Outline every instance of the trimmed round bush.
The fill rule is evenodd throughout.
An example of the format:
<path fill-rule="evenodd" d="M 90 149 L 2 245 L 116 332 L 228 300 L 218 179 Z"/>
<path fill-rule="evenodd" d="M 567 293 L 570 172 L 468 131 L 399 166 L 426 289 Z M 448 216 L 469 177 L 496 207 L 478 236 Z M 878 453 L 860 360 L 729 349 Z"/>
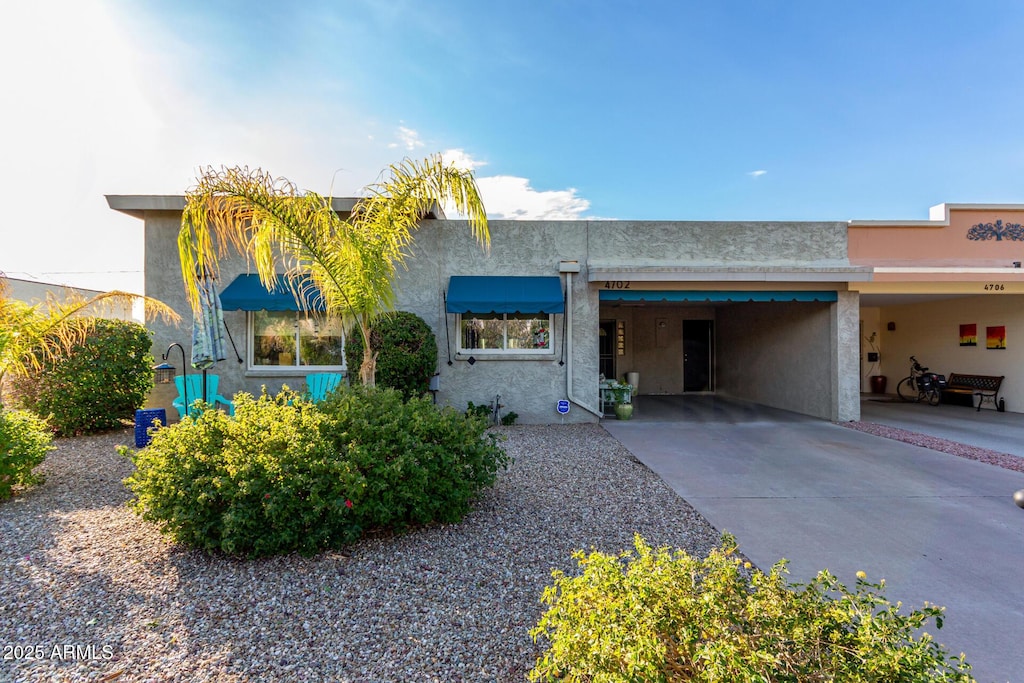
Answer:
<path fill-rule="evenodd" d="M 41 483 L 43 478 L 31 470 L 44 461 L 47 452 L 51 450 L 52 433 L 45 421 L 30 412 L 21 410 L 6 410 L 0 406 L 0 500 L 11 497 L 15 485 L 25 486 Z"/>
<path fill-rule="evenodd" d="M 48 422 L 57 434 L 62 436 L 86 434 L 121 427 L 124 420 L 132 420 L 136 409 L 141 407 L 153 385 L 153 378 L 150 334 L 143 325 L 130 321 L 98 319 L 84 341 L 62 357 L 44 364 L 43 369 L 16 383 L 19 395 L 16 399 L 22 406 L 41 416 L 48 416 Z"/>
<path fill-rule="evenodd" d="M 973 682 L 965 656 L 953 657 L 923 629 L 931 620 L 941 629 L 943 608 L 927 603 L 920 610 L 907 611 L 883 597 L 884 582 L 872 583 L 859 571 L 855 590 L 849 590 L 825 570 L 809 583 L 790 585 L 785 579 L 785 560 L 778 562 L 767 575 L 737 557 L 734 537 L 723 535 L 721 544 L 702 560 L 667 548 L 652 549 L 637 535 L 634 551 L 618 555 L 574 553 L 581 570 L 570 576 L 556 569 L 554 585 L 545 589 L 541 601 L 550 607 L 530 634 L 548 641 L 548 647 L 527 677 L 532 681 L 680 682 L 745 681 L 839 681 L 855 683 Z"/>
<path fill-rule="evenodd" d="M 237 394 L 234 418 L 212 409 L 155 432 L 149 447 L 136 452 L 122 448 L 136 463 L 136 472 L 124 482 L 134 494 L 133 509 L 177 541 L 203 550 L 250 556 L 262 556 L 296 551 L 306 554 L 352 542 L 368 529 L 401 529 L 409 525 L 461 520 L 480 488 L 491 485 L 507 458 L 484 423 L 450 409 L 438 410 L 426 398 L 404 402 L 397 391 L 359 387 L 336 392 L 315 405 L 288 391 L 275 398 Z"/>
<path fill-rule="evenodd" d="M 406 397 L 420 396 L 428 391 L 430 378 L 436 372 L 438 348 L 434 333 L 423 319 L 411 312 L 399 311 L 378 317 L 374 322 L 371 334 L 371 348 L 377 352 L 376 383 L 380 387 L 397 389 Z M 363 338 L 356 331 L 348 339 L 346 345 L 346 358 L 350 368 L 358 369 L 363 359 Z M 358 370 L 351 373 L 354 384 L 360 381 Z"/>

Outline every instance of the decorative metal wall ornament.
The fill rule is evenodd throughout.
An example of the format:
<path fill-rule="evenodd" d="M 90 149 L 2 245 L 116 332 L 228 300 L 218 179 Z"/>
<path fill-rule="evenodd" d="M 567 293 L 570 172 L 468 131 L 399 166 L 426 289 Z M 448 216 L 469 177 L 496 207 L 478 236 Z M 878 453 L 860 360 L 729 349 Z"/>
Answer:
<path fill-rule="evenodd" d="M 1012 241 L 1024 241 L 1024 226 L 1017 223 L 1004 223 L 1000 218 L 993 223 L 981 223 L 973 225 L 969 230 L 967 234 L 967 239 L 975 241 L 986 241 L 990 240 L 1001 241 L 1005 240 Z"/>

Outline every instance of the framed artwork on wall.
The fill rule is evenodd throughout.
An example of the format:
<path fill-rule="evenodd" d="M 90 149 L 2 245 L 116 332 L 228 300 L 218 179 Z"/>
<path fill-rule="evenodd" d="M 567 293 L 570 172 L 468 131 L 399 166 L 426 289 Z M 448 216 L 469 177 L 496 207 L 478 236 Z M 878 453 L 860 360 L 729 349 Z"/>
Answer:
<path fill-rule="evenodd" d="M 1006 339 L 1005 326 L 990 326 L 986 328 L 986 348 L 991 349 L 1006 350 Z"/>
<path fill-rule="evenodd" d="M 977 324 L 961 324 L 959 327 L 959 345 L 962 347 L 977 346 Z"/>

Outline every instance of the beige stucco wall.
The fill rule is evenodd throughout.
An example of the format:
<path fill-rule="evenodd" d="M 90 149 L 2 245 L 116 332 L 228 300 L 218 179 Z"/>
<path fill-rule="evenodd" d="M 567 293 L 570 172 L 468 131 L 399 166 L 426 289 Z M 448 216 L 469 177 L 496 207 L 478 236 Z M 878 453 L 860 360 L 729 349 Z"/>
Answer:
<path fill-rule="evenodd" d="M 588 236 L 588 259 L 604 259 L 677 261 L 698 264 L 730 264 L 745 263 L 765 265 L 785 263 L 790 264 L 822 262 L 847 263 L 847 224 L 835 222 L 704 222 L 696 221 L 652 222 L 623 220 L 590 222 L 586 224 Z M 567 226 L 580 224 L 565 222 Z"/>
<path fill-rule="evenodd" d="M 871 392 L 870 381 L 871 376 L 882 374 L 881 367 L 880 337 L 881 333 L 880 322 L 880 308 L 871 306 L 863 306 L 860 310 L 860 392 Z M 875 362 L 868 361 L 868 352 L 879 352 L 879 360 Z M 895 391 L 895 385 L 887 388 L 887 393 L 890 389 Z"/>
<path fill-rule="evenodd" d="M 450 275 L 524 275 L 561 277 L 563 291 L 568 277 L 558 274 L 561 260 L 578 260 L 585 265 L 586 235 L 583 223 L 492 221 L 490 227 L 492 241 L 489 249 L 484 249 L 471 238 L 467 223 L 460 221 L 425 221 L 416 235 L 415 258 L 409 260 L 408 270 L 400 273 L 396 288 L 398 309 L 414 311 L 433 327 L 439 345 L 438 370 L 441 375 L 438 402 L 464 410 L 468 401 L 486 405 L 500 394 L 504 412 L 515 411 L 523 423 L 585 422 L 598 419 L 580 406 L 572 406 L 568 415 L 562 417 L 555 408 L 558 400 L 567 398 L 567 363 L 573 362 L 573 394 L 583 405 L 598 408 L 597 294 L 587 286 L 585 269 L 572 277 L 573 336 L 571 360 L 568 347 L 563 355 L 564 316 L 555 316 L 551 355 L 517 357 L 513 360 L 476 354 L 472 365 L 467 361 L 472 354 L 457 354 L 457 316 L 444 313 L 444 296 Z"/>
<path fill-rule="evenodd" d="M 827 419 L 833 419 L 832 384 L 827 378 L 835 374 L 829 349 L 832 334 L 830 311 L 834 303 L 752 303 L 736 304 L 720 311 L 718 322 L 719 351 L 718 390 L 722 394 Z"/>

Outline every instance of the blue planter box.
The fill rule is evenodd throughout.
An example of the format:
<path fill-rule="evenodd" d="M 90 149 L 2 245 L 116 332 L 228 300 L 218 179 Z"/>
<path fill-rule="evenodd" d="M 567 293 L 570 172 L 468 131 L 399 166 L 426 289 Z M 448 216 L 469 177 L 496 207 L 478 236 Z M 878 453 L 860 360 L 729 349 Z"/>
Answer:
<path fill-rule="evenodd" d="M 140 410 L 135 411 L 135 444 L 137 448 L 142 448 L 148 445 L 151 441 L 151 437 L 148 433 L 149 428 L 153 426 L 155 421 L 159 420 L 161 425 L 167 425 L 165 409 Z"/>

